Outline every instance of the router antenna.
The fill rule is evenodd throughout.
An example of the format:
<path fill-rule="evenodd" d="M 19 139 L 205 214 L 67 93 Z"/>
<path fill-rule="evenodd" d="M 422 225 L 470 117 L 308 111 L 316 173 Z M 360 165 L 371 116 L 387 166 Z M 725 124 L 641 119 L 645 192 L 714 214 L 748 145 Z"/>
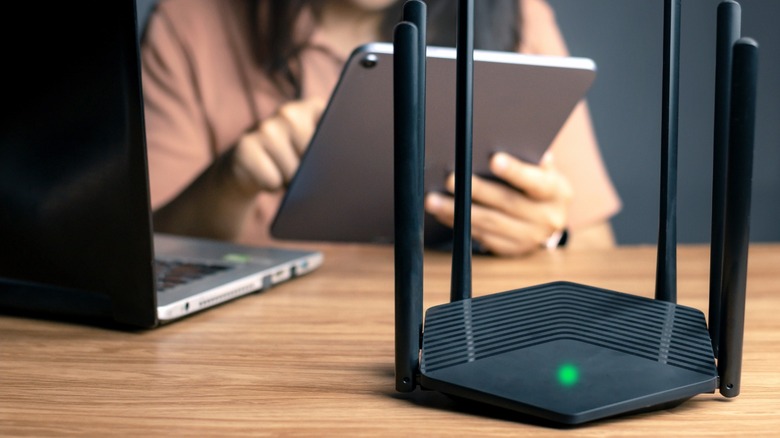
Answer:
<path fill-rule="evenodd" d="M 728 0 L 720 3 L 717 10 L 715 99 L 714 120 L 712 207 L 710 277 L 709 316 L 709 330 L 715 359 L 717 359 L 720 335 L 720 321 L 722 293 L 723 256 L 726 185 L 726 170 L 728 153 L 729 119 L 729 109 L 731 78 L 732 50 L 734 44 L 740 36 L 741 7 L 734 1 Z"/>
<path fill-rule="evenodd" d="M 664 13 L 663 94 L 662 107 L 662 149 L 659 227 L 655 299 L 676 303 L 676 249 L 677 237 L 676 232 L 677 200 L 677 146 L 678 124 L 679 83 L 680 31 L 680 0 L 665 0 Z"/>
<path fill-rule="evenodd" d="M 427 36 L 426 32 L 427 24 L 427 6 L 422 0 L 409 0 L 404 4 L 403 15 L 403 20 L 415 24 L 417 28 L 418 36 L 418 83 L 419 101 L 417 114 L 419 119 L 418 126 L 420 161 L 420 165 L 418 173 L 420 180 L 421 187 L 424 187 L 425 140 L 426 124 L 426 67 L 427 63 L 426 59 L 426 42 Z M 424 196 L 422 189 L 419 193 Z"/>
<path fill-rule="evenodd" d="M 395 263 L 395 369 L 396 389 L 401 392 L 412 392 L 417 384 L 416 377 L 419 371 L 420 338 L 422 330 L 423 258 L 423 170 L 424 166 L 422 159 L 424 146 L 420 132 L 424 116 L 420 114 L 424 109 L 420 100 L 422 80 L 419 64 L 424 61 L 425 52 L 420 52 L 418 24 L 405 21 L 396 25 L 394 37 L 394 181 Z M 421 24 L 424 27 L 424 3 Z M 416 0 L 408 3 L 423 3 Z"/>
<path fill-rule="evenodd" d="M 474 0 L 458 0 L 456 54 L 457 52 L 456 73 L 456 142 L 455 165 L 455 211 L 453 235 L 453 252 L 451 282 L 451 302 L 471 298 L 471 202 L 473 105 Z"/>
<path fill-rule="evenodd" d="M 736 397 L 740 391 L 740 376 L 741 372 L 749 238 L 755 114 L 758 60 L 758 45 L 753 39 L 742 38 L 734 44 L 732 71 L 727 179 L 725 231 L 723 262 L 723 292 L 721 308 L 718 370 L 721 394 L 727 397 Z"/>

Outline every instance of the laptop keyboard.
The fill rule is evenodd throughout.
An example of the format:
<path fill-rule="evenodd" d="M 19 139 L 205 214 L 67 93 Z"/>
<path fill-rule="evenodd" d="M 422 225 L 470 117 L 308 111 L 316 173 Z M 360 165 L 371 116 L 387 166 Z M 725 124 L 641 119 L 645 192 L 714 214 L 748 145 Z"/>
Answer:
<path fill-rule="evenodd" d="M 155 260 L 155 271 L 157 280 L 157 291 L 162 292 L 172 288 L 178 286 L 203 278 L 210 275 L 230 269 L 230 266 L 191 262 Z"/>

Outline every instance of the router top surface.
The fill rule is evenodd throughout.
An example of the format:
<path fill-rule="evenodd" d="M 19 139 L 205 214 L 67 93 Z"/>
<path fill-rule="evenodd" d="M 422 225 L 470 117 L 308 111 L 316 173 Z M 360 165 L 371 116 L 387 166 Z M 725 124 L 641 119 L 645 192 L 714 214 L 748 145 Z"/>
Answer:
<path fill-rule="evenodd" d="M 429 309 L 425 319 L 420 367 L 420 384 L 425 388 L 492 404 L 563 424 L 576 424 L 653 407 L 668 407 L 701 393 L 714 392 L 719 381 L 704 314 L 695 309 L 670 303 L 567 282 L 556 282 L 445 304 Z"/>

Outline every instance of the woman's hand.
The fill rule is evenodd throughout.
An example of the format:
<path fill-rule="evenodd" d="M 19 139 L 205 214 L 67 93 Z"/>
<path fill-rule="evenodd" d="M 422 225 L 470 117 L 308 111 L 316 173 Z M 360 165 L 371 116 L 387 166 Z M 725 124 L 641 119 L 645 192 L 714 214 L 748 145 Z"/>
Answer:
<path fill-rule="evenodd" d="M 220 157 L 177 197 L 154 213 L 154 230 L 228 240 L 235 240 L 259 193 L 263 191 L 275 191 L 285 187 L 297 170 L 300 160 L 314 132 L 325 105 L 323 101 L 311 99 L 291 102 L 283 105 L 275 115 L 265 120 L 254 130 L 242 136 L 234 147 Z"/>
<path fill-rule="evenodd" d="M 239 140 L 232 154 L 232 169 L 240 187 L 252 194 L 262 191 L 274 191 L 282 189 L 290 182 L 298 167 L 300 160 L 314 133 L 326 103 L 321 99 L 307 99 L 285 103 L 275 115 L 263 121 L 257 129 L 243 135 Z"/>
<path fill-rule="evenodd" d="M 525 163 L 505 153 L 496 153 L 490 161 L 490 171 L 506 183 L 495 182 L 474 176 L 472 180 L 472 236 L 488 250 L 498 255 L 515 256 L 528 253 L 544 246 L 548 239 L 565 228 L 568 220 L 568 207 L 573 195 L 571 186 L 566 178 L 556 170 L 551 154 L 547 154 L 538 166 Z M 437 193 L 431 193 L 426 196 L 425 209 L 439 221 L 452 228 L 454 221 L 454 201 L 451 197 Z M 446 190 L 454 193 L 454 176 L 450 175 L 446 183 Z"/>

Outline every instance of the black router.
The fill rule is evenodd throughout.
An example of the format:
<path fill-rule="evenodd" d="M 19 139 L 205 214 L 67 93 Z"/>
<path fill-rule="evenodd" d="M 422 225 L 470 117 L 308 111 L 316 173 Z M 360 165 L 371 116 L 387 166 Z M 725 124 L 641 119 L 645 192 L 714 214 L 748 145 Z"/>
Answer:
<path fill-rule="evenodd" d="M 473 0 L 458 0 L 456 131 L 456 195 L 451 302 L 428 309 L 423 326 L 422 315 L 423 259 L 423 183 L 425 99 L 425 2 L 410 0 L 405 4 L 404 17 L 395 30 L 394 100 L 395 116 L 395 239 L 396 390 L 409 393 L 418 387 L 515 411 L 553 424 L 574 425 L 613 416 L 672 407 L 698 394 L 719 391 L 728 398 L 739 394 L 744 320 L 757 62 L 757 44 L 748 38 L 739 39 L 739 4 L 728 0 L 719 5 L 713 225 L 712 280 L 709 330 L 702 311 L 676 304 L 676 155 L 680 0 L 666 0 L 664 19 L 664 77 L 661 208 L 655 300 L 568 282 L 555 282 L 471 299 L 471 260 L 470 205 L 473 24 Z"/>

